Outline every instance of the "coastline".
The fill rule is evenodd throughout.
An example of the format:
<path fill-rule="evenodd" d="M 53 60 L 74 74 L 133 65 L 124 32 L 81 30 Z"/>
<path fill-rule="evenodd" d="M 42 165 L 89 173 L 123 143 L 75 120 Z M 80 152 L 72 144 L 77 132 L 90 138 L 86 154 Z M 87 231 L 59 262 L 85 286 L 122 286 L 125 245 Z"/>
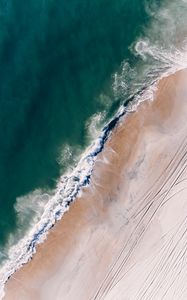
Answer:
<path fill-rule="evenodd" d="M 158 206 L 163 204 L 162 199 L 157 196 L 168 176 L 169 172 L 173 173 L 181 158 L 179 144 L 183 150 L 183 140 L 187 131 L 187 124 L 185 128 L 185 118 L 187 114 L 186 102 L 182 95 L 185 85 L 183 80 L 187 78 L 186 69 L 161 80 L 154 101 L 141 103 L 136 112 L 129 113 L 117 126 L 106 143 L 105 148 L 97 157 L 89 186 L 83 189 L 79 198 L 72 204 L 70 210 L 50 231 L 47 239 L 44 243 L 37 246 L 37 251 L 32 260 L 15 273 L 6 284 L 5 295 L 4 299 L 53 299 L 70 299 L 121 299 L 117 292 L 124 289 L 118 287 L 122 283 L 126 286 L 132 284 L 133 273 L 125 277 L 125 284 L 122 277 L 127 271 L 132 270 L 140 263 L 140 258 L 145 261 L 144 249 L 148 256 L 152 250 L 158 251 L 159 245 L 155 246 L 155 242 L 150 233 L 151 229 L 155 234 L 155 239 L 162 237 L 164 225 L 157 215 L 152 222 L 152 215 L 158 211 Z M 128 291 L 130 299 L 140 299 L 133 295 L 135 288 Z M 171 184 L 169 180 L 164 186 L 167 192 L 170 188 Z M 147 235 L 146 241 L 147 250 L 142 240 Z M 172 156 L 177 158 L 171 161 Z M 148 227 L 146 233 L 144 227 Z"/>

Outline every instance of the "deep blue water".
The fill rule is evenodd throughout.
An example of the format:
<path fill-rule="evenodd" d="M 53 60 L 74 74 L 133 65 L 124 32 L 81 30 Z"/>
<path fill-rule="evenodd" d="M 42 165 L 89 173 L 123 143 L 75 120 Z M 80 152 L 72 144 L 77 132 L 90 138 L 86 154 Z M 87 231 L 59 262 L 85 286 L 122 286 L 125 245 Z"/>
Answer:
<path fill-rule="evenodd" d="M 145 1 L 133 0 L 129 1 L 125 0 L 112 1 L 106 0 L 69 0 L 30 0 L 26 1 L 16 0 L 0 1 L 0 244 L 3 245 L 11 232 L 15 231 L 17 224 L 17 217 L 14 207 L 17 197 L 22 196 L 38 188 L 53 188 L 62 171 L 66 169 L 69 161 L 61 166 L 58 162 L 59 153 L 63 150 L 64 143 L 70 145 L 72 149 L 83 148 L 90 142 L 86 128 L 86 122 L 95 113 L 108 110 L 108 117 L 112 115 L 120 103 L 120 99 L 107 106 L 99 100 L 99 94 L 104 93 L 112 98 L 112 76 L 125 58 L 133 64 L 134 60 L 129 49 L 130 45 L 140 33 L 150 18 L 145 10 Z"/>

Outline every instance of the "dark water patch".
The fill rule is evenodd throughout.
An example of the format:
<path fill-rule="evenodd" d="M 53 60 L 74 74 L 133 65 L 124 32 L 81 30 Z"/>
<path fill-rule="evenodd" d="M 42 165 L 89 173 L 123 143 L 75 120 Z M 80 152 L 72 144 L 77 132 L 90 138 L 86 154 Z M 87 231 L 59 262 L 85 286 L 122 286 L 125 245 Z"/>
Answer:
<path fill-rule="evenodd" d="M 3 12 L 0 17 L 1 28 L 0 35 L 0 156 L 0 245 L 5 242 L 9 232 L 16 228 L 16 218 L 13 207 L 16 198 L 38 187 L 54 187 L 61 168 L 57 162 L 57 158 L 60 145 L 66 143 L 75 148 L 77 144 L 84 148 L 86 141 L 86 135 L 85 124 L 89 117 L 105 108 L 96 99 L 105 84 L 124 58 L 131 56 L 128 47 L 141 30 L 141 26 L 149 20 L 145 11 L 143 1 L 128 1 L 124 0 L 116 1 L 101 0 L 95 1 L 82 1 L 78 0 L 64 1 L 53 0 L 43 1 L 11 1 L 5 4 L 0 3 Z"/>

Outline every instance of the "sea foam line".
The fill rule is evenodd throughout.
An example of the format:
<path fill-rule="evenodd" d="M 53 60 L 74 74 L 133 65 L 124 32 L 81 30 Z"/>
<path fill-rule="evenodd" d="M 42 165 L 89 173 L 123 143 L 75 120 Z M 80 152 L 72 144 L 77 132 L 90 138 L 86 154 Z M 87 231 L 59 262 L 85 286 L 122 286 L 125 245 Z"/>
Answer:
<path fill-rule="evenodd" d="M 68 210 L 70 205 L 73 201 L 78 195 L 82 188 L 87 186 L 90 182 L 90 178 L 97 155 L 102 151 L 107 140 L 111 132 L 118 122 L 121 117 L 125 114 L 125 110 L 123 109 L 103 128 L 102 133 L 92 145 L 86 150 L 81 159 L 76 167 L 70 175 L 62 176 L 58 184 L 57 189 L 55 194 L 49 201 L 45 206 L 45 210 L 42 216 L 40 221 L 29 233 L 26 238 L 24 238 L 18 242 L 18 244 L 12 247 L 9 251 L 9 259 L 2 268 L 0 272 L 0 296 L 2 300 L 3 294 L 3 287 L 5 283 L 12 274 L 31 259 L 33 255 L 36 251 L 36 246 L 40 243 L 44 241 L 50 228 L 53 227 L 56 221 L 60 220 L 64 213 Z"/>
<path fill-rule="evenodd" d="M 0 272 L 0 299 L 2 299 L 4 295 L 4 285 L 8 278 L 23 265 L 28 262 L 36 251 L 36 246 L 45 240 L 50 228 L 53 227 L 56 222 L 62 218 L 63 214 L 69 210 L 69 206 L 79 194 L 82 188 L 89 185 L 95 161 L 98 155 L 104 148 L 105 144 L 113 130 L 122 118 L 125 115 L 137 109 L 138 104 L 143 101 L 149 100 L 153 100 L 158 83 L 161 79 L 187 67 L 187 59 L 183 57 L 177 52 L 176 58 L 172 57 L 174 64 L 168 68 L 157 78 L 153 78 L 148 87 L 145 85 L 133 95 L 126 100 L 124 105 L 120 107 L 119 111 L 114 117 L 103 129 L 100 136 L 96 140 L 85 152 L 77 165 L 71 174 L 62 176 L 59 181 L 55 194 L 45 206 L 45 210 L 40 220 L 29 233 L 26 237 L 19 241 L 17 245 L 13 246 L 9 251 L 9 259 L 1 269 Z M 156 49 L 149 49 L 149 55 L 151 50 L 154 56 Z M 167 59 L 167 64 L 171 63 L 171 59 Z M 166 61 L 166 55 L 162 56 Z M 141 52 L 142 50 L 142 44 L 141 46 Z"/>

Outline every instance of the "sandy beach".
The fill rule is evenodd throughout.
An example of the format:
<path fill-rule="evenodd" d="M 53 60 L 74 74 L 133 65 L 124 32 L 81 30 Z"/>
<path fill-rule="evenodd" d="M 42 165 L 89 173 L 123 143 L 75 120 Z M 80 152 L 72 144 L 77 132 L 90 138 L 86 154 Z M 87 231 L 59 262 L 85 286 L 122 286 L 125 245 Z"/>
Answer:
<path fill-rule="evenodd" d="M 95 164 L 90 186 L 84 189 L 78 199 L 71 205 L 70 209 L 58 223 L 51 229 L 47 239 L 44 243 L 38 246 L 37 251 L 32 260 L 15 273 L 7 282 L 5 288 L 5 300 L 94 300 L 103 299 L 107 300 L 174 299 L 187 299 L 187 290 L 186 286 L 187 274 L 187 155 L 187 71 L 183 70 L 160 81 L 154 100 L 141 103 L 136 112 L 130 113 L 122 119 L 107 142 L 103 151 L 98 157 Z"/>

